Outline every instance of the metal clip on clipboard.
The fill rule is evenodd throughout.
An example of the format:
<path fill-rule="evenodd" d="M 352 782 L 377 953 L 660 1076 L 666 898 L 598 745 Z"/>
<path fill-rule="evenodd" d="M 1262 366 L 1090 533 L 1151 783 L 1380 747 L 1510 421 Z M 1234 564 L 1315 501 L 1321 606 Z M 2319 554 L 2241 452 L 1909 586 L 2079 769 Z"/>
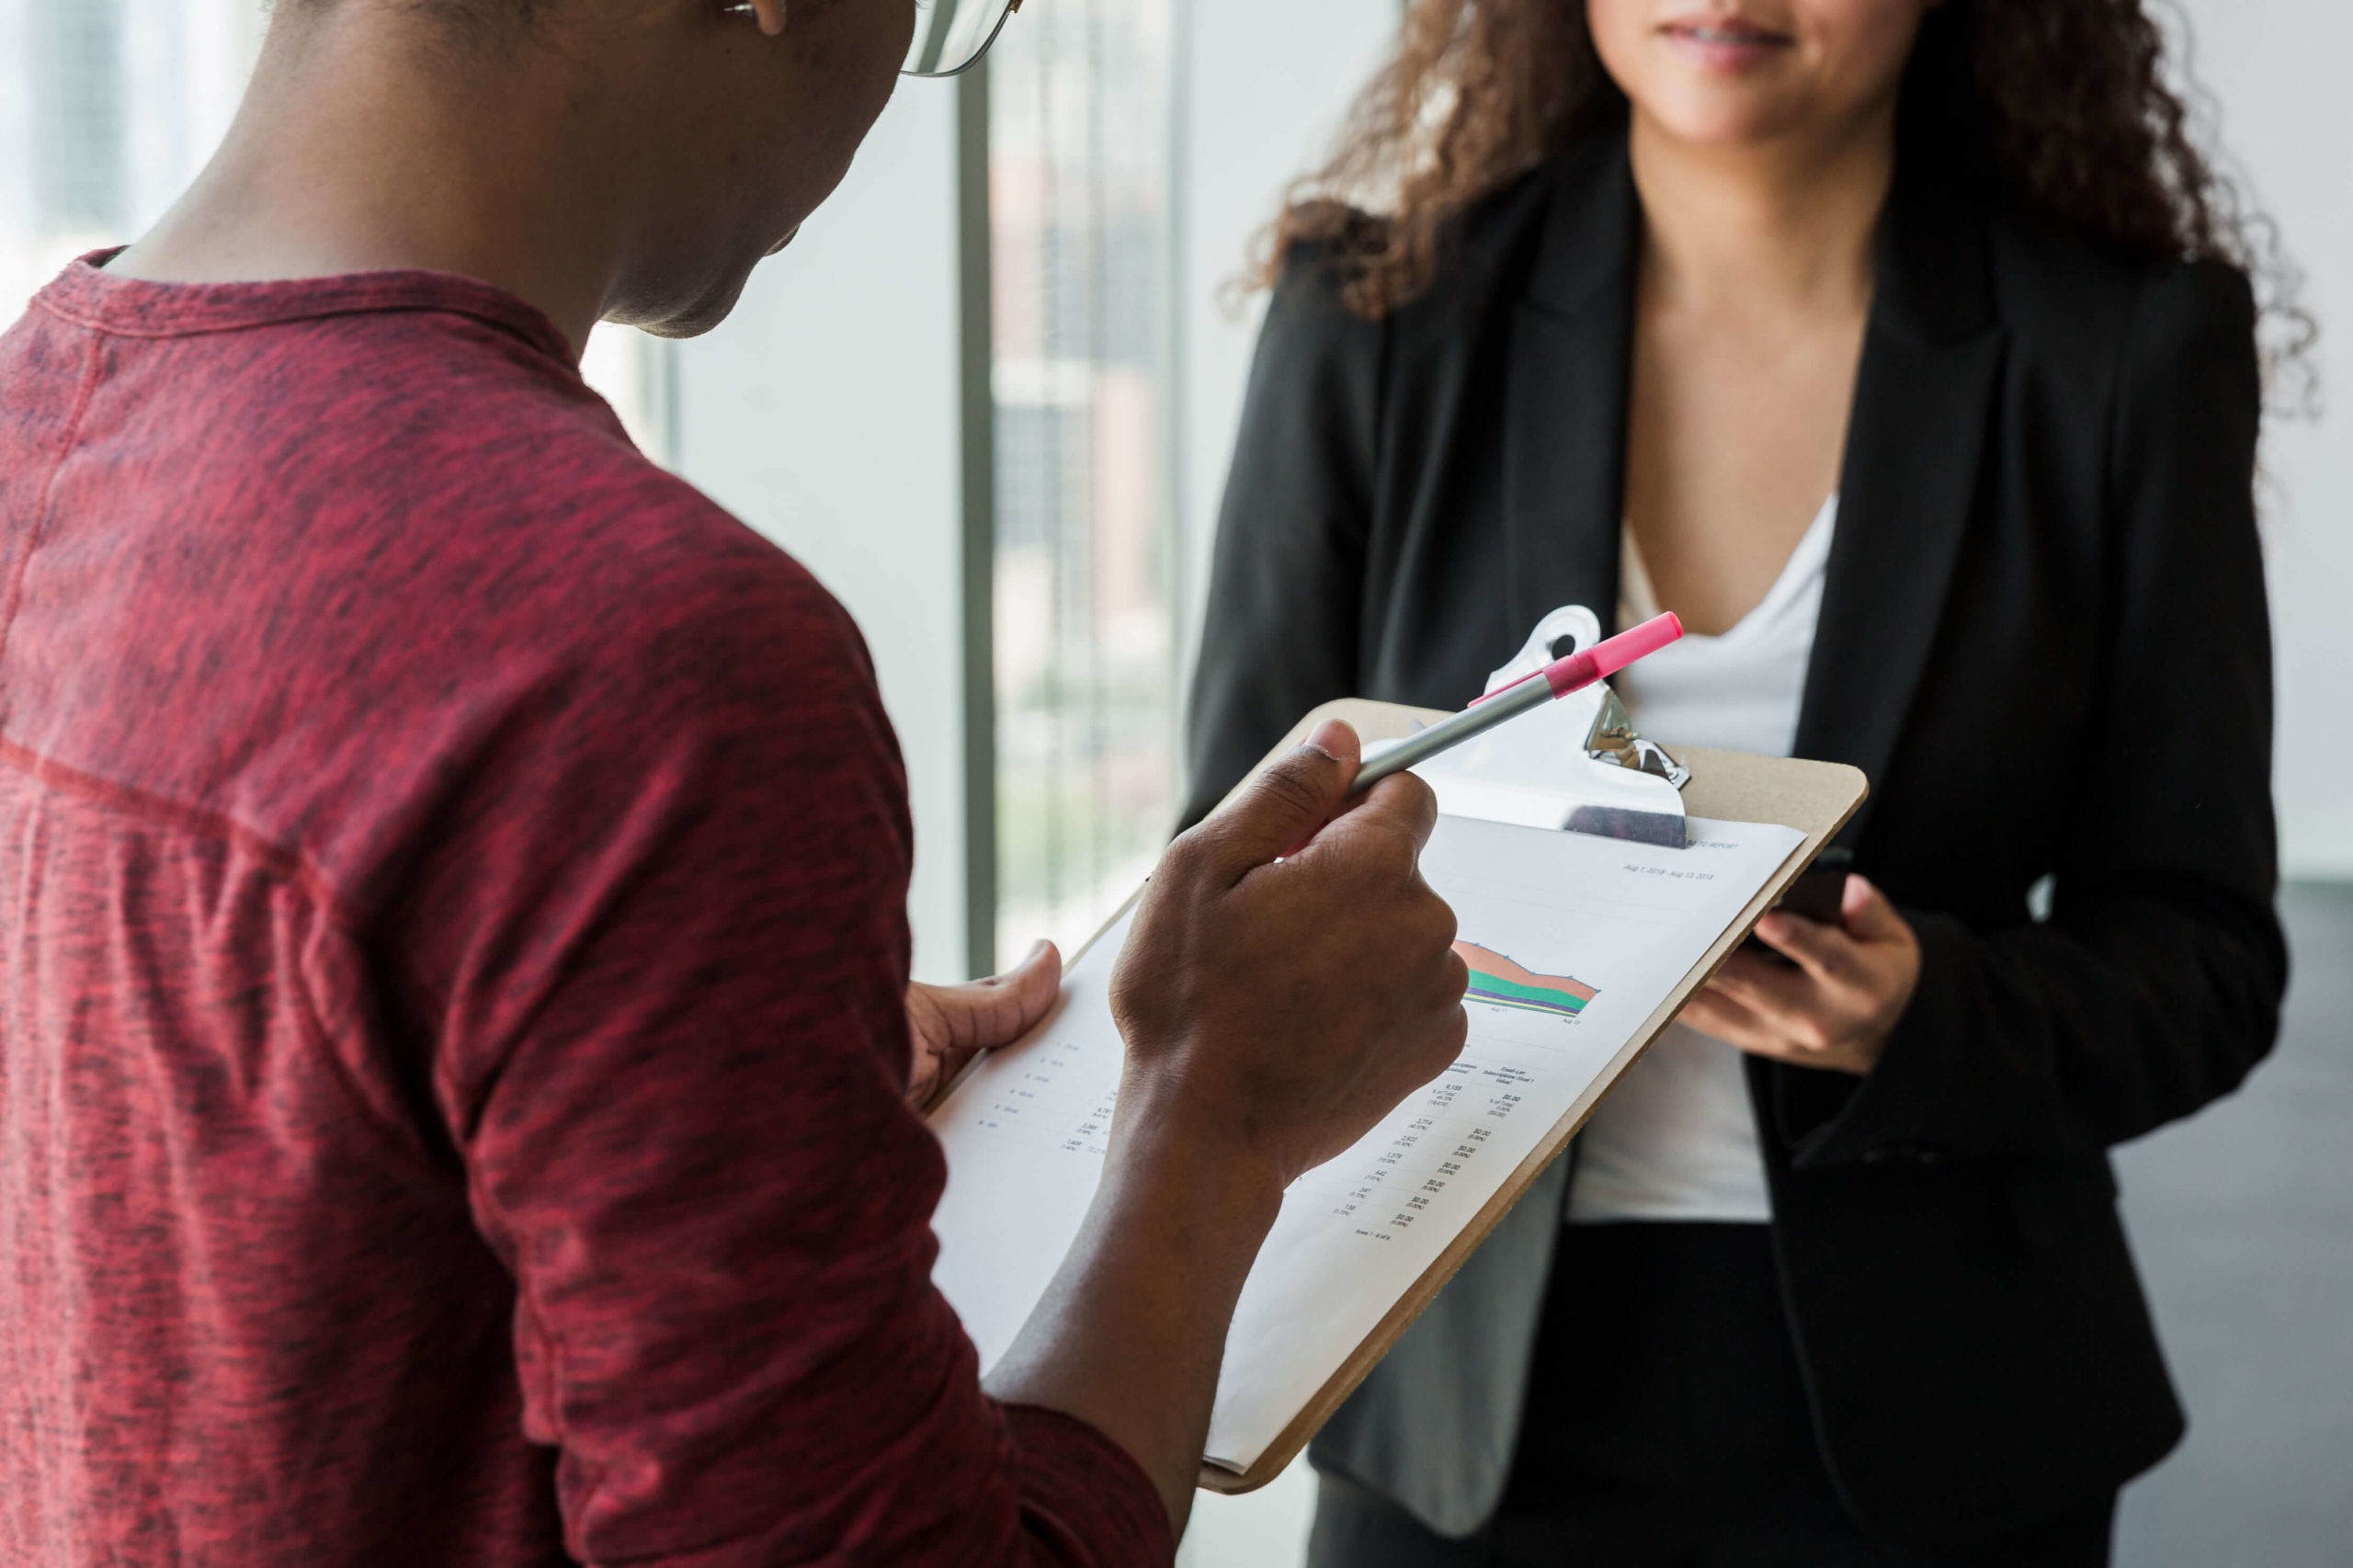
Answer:
<path fill-rule="evenodd" d="M 1446 814 L 1606 836 L 1679 848 L 1687 846 L 1686 812 L 1681 791 L 1691 773 L 1658 745 L 1638 734 L 1623 704 L 1606 681 L 1525 714 L 1417 767 Z M 1545 615 L 1514 659 L 1490 676 L 1485 690 L 1491 693 L 1529 676 L 1562 655 L 1594 643 L 1602 636 L 1599 620 L 1591 609 L 1572 604 Z"/>

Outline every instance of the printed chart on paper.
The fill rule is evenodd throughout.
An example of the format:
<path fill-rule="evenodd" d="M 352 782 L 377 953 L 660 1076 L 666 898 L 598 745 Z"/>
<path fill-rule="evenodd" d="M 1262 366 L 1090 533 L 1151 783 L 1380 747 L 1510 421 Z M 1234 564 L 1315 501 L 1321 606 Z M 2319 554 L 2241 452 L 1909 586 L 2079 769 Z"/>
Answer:
<path fill-rule="evenodd" d="M 1246 1470 L 1559 1121 L 1599 1088 L 1638 1029 L 1803 839 L 1794 828 L 1694 819 L 1683 850 L 1451 817 L 1441 818 L 1422 860 L 1425 875 L 1458 915 L 1458 949 L 1470 967 L 1469 1041 L 1459 1061 L 1342 1155 L 1295 1182 L 1245 1289 L 1229 1341 L 1208 1448 L 1213 1463 Z M 1037 1035 L 984 1061 L 932 1116 L 950 1172 L 935 1225 L 942 1244 L 934 1277 L 975 1340 L 984 1369 L 1003 1354 L 1059 1266 L 1091 1200 L 1116 1111 L 1122 1048 L 1108 1010 L 1108 983 L 1127 927 L 1123 919 L 1070 971 L 1063 1005 Z"/>

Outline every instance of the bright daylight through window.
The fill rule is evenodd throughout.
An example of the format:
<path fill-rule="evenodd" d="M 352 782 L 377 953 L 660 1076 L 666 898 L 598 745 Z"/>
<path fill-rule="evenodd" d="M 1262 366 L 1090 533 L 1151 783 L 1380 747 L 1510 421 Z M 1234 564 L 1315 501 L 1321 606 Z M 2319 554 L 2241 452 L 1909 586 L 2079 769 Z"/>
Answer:
<path fill-rule="evenodd" d="M 265 0 L 0 0 L 0 328 L 15 319 L 26 300 L 78 254 L 124 244 L 152 225 L 202 166 L 230 124 L 267 22 Z M 666 350 L 635 332 L 599 327 L 583 360 L 584 375 L 605 395 L 648 454 L 665 461 L 671 456 Z"/>
<path fill-rule="evenodd" d="M 1071 948 L 1086 937 L 1147 871 L 1173 823 L 1176 802 L 1173 551 L 1167 463 L 1170 0 L 1060 0 L 1027 9 L 989 57 L 997 474 L 995 614 L 1001 956 L 1010 960 L 1042 933 Z"/>

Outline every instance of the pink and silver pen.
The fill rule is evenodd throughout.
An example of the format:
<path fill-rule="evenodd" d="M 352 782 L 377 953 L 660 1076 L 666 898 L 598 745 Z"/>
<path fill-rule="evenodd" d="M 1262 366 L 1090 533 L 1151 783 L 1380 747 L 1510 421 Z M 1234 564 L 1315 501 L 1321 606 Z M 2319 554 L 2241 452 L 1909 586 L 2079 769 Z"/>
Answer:
<path fill-rule="evenodd" d="M 1361 767 L 1349 792 L 1359 792 L 1391 774 L 1409 768 L 1524 712 L 1601 680 L 1684 636 L 1679 618 L 1668 612 L 1558 661 L 1508 687 L 1476 699 L 1472 706 L 1414 734 Z"/>

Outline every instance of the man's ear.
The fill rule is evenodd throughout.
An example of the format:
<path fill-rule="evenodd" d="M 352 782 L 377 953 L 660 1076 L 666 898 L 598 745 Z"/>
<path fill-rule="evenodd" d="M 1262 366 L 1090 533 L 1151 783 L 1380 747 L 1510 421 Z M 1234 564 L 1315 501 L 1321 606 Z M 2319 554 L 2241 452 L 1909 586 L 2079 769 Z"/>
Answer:
<path fill-rule="evenodd" d="M 779 36 L 786 28 L 786 0 L 748 0 L 749 7 L 755 15 L 762 32 L 768 37 Z"/>

